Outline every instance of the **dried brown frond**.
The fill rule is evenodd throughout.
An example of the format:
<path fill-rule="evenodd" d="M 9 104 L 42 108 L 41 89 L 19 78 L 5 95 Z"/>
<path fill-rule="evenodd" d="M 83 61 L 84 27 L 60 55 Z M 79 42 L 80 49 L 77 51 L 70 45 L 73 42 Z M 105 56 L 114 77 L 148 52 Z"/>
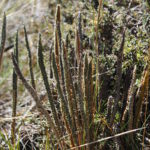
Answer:
<path fill-rule="evenodd" d="M 59 75 L 60 78 L 60 71 L 59 58 L 60 57 L 58 45 L 58 37 L 56 29 L 55 30 L 55 40 L 54 38 L 55 51 L 56 62 Z"/>
<path fill-rule="evenodd" d="M 56 12 L 56 23 L 60 23 L 61 19 L 60 12 L 60 5 L 57 5 Z"/>
<path fill-rule="evenodd" d="M 124 122 L 124 124 L 127 118 L 127 115 L 129 117 L 128 120 L 129 120 L 128 123 L 128 128 L 131 129 L 133 128 L 133 111 L 134 97 L 135 87 L 134 83 L 135 85 L 136 75 L 136 66 L 135 66 L 132 74 L 132 78 L 129 90 L 128 89 L 128 94 L 126 107 L 124 113 L 123 112 L 122 122 Z"/>
<path fill-rule="evenodd" d="M 138 126 L 139 121 L 140 117 L 140 113 L 142 108 L 142 105 L 145 99 L 146 89 L 148 85 L 149 79 L 149 71 L 147 68 L 144 72 L 143 78 L 142 78 L 140 87 L 138 89 L 136 96 L 136 105 L 135 109 L 136 108 L 135 112 L 134 121 L 134 127 L 137 128 Z"/>
<path fill-rule="evenodd" d="M 79 64 L 80 58 L 80 49 L 81 51 L 80 46 L 80 40 L 78 30 L 76 28 L 76 37 L 75 35 L 76 39 L 75 42 L 76 40 L 76 55 L 78 64 Z"/>

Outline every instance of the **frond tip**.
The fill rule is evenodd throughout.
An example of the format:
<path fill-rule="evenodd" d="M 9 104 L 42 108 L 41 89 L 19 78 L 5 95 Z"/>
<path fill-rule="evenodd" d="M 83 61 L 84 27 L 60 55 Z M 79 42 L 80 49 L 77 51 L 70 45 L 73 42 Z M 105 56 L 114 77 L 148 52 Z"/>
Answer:
<path fill-rule="evenodd" d="M 5 45 L 6 37 L 6 16 L 4 12 L 3 21 L 1 35 L 0 48 L 0 68 L 1 70 L 3 56 L 4 49 Z"/>

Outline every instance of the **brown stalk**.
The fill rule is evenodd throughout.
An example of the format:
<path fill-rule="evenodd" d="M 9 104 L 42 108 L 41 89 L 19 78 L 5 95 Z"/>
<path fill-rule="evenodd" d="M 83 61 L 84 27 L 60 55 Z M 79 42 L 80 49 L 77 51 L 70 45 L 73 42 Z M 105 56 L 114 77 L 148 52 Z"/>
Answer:
<path fill-rule="evenodd" d="M 66 88 L 68 95 L 69 107 L 73 123 L 74 127 L 76 130 L 80 130 L 79 116 L 78 112 L 77 101 L 76 97 L 75 90 L 74 86 L 73 81 L 69 67 L 69 65 L 67 59 L 67 51 L 65 46 L 63 43 L 63 61 L 64 65 L 65 77 Z"/>
<path fill-rule="evenodd" d="M 146 85 L 145 90 L 145 104 L 146 102 L 145 107 L 144 118 L 144 122 L 143 126 L 146 127 L 146 118 L 148 107 L 148 99 L 149 93 L 148 95 L 149 91 L 149 78 L 150 77 L 148 77 L 146 83 L 145 87 Z M 144 142 L 146 131 L 146 129 L 144 129 L 143 134 L 143 138 L 142 143 L 143 141 L 142 146 L 142 150 L 144 150 Z M 149 69 L 148 71 L 148 76 L 149 76 Z M 150 66 L 149 65 L 149 67 L 150 67 Z"/>
<path fill-rule="evenodd" d="M 77 62 L 79 65 L 80 57 L 80 40 L 78 30 L 76 28 L 76 37 L 75 35 L 76 39 L 75 42 L 76 40 L 76 52 Z"/>
<path fill-rule="evenodd" d="M 136 97 L 136 107 L 134 108 L 136 108 L 135 112 L 134 127 L 137 128 L 138 126 L 139 121 L 140 117 L 140 113 L 142 108 L 143 101 L 144 103 L 146 89 L 149 78 L 149 72 L 147 69 L 145 72 L 144 70 L 144 75 L 142 80 L 141 83 L 141 84 L 137 92 Z"/>
<path fill-rule="evenodd" d="M 145 96 L 145 103 L 146 101 L 145 108 L 144 117 L 144 121 L 143 126 L 146 127 L 146 119 L 148 108 L 148 103 L 149 89 L 149 77 L 148 80 L 146 83 L 147 83 L 146 87 Z M 147 61 L 148 69 L 148 74 L 150 71 L 150 48 L 149 46 L 148 53 L 148 63 Z M 144 144 L 145 146 L 144 142 L 146 131 L 146 129 L 144 129 L 143 134 L 143 139 L 142 150 L 144 150 Z"/>
<path fill-rule="evenodd" d="M 126 119 L 127 121 L 127 116 L 129 116 L 128 127 L 130 129 L 132 129 L 133 125 L 133 108 L 134 98 L 135 86 L 134 86 L 136 78 L 136 66 L 135 66 L 132 74 L 132 78 L 129 90 L 128 89 L 128 94 L 126 107 L 124 111 L 122 119 L 122 123 L 125 123 Z"/>
<path fill-rule="evenodd" d="M 67 129 L 69 134 L 71 134 L 71 137 L 70 137 L 72 145 L 74 145 L 73 139 L 74 137 L 73 133 L 75 132 L 72 124 L 71 117 L 69 111 L 68 104 L 66 103 L 64 94 L 61 88 L 60 80 L 59 77 L 57 68 L 54 54 L 53 52 L 53 59 L 52 63 L 55 77 L 57 84 L 56 83 L 58 93 L 61 101 L 61 105 L 63 116 L 66 126 Z"/>
<path fill-rule="evenodd" d="M 55 49 L 55 57 L 58 71 L 59 75 L 59 77 L 61 77 L 60 72 L 62 71 L 60 71 L 59 58 L 60 56 L 58 46 L 58 40 L 57 29 L 55 29 L 55 43 L 54 41 Z"/>
<path fill-rule="evenodd" d="M 57 5 L 56 14 L 55 20 L 56 20 L 55 24 L 56 28 L 55 30 L 56 34 L 55 32 L 57 39 L 56 43 L 57 42 L 58 57 L 56 61 L 59 61 L 59 63 L 57 62 L 59 65 L 58 71 L 60 72 L 59 75 L 60 75 L 61 83 L 64 95 L 65 95 L 65 99 L 67 99 L 66 96 L 65 82 L 64 71 L 62 57 L 62 45 L 61 30 L 60 26 L 61 20 L 60 9 L 60 5 Z"/>
<path fill-rule="evenodd" d="M 134 97 L 135 89 L 135 85 L 134 85 L 136 81 L 136 67 L 135 65 L 133 72 L 131 84 L 130 86 L 128 98 L 129 102 L 129 109 L 128 113 L 129 119 L 128 126 L 128 130 L 132 130 L 133 128 L 133 111 Z"/>
<path fill-rule="evenodd" d="M 88 114 L 89 116 L 88 102 L 88 81 L 87 83 L 88 79 L 88 68 L 89 70 L 88 63 L 88 59 L 86 54 L 85 58 L 84 67 L 84 92 L 85 106 L 86 120 L 87 125 L 85 126 L 86 136 L 86 142 L 90 142 L 90 137 L 89 126 L 88 122 L 89 124 L 89 118 Z M 89 146 L 88 149 L 90 149 Z"/>

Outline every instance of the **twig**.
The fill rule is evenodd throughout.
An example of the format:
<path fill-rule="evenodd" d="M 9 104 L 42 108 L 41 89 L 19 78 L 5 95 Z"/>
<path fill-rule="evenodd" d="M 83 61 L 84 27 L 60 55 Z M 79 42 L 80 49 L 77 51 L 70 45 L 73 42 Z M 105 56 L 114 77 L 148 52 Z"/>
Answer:
<path fill-rule="evenodd" d="M 117 134 L 113 136 L 111 136 L 97 140 L 92 142 L 80 145 L 81 146 L 74 147 L 70 149 L 67 150 L 71 150 L 83 147 L 94 144 L 101 142 L 103 142 L 107 140 L 111 139 L 125 135 L 135 132 L 145 129 L 147 127 L 142 127 L 144 128 L 139 128 L 131 130 Z"/>

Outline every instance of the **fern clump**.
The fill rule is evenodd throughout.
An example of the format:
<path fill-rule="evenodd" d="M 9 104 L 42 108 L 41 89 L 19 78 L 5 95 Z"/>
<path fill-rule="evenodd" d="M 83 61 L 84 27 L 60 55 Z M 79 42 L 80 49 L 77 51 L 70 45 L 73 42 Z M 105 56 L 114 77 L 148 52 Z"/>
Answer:
<path fill-rule="evenodd" d="M 15 148 L 17 139 L 17 133 L 16 122 L 18 98 L 18 78 L 20 79 L 23 85 L 32 98 L 38 111 L 46 120 L 46 148 L 59 149 L 77 149 L 81 150 L 102 149 L 138 149 L 138 140 L 137 135 L 132 133 L 144 129 L 142 142 L 145 143 L 146 127 L 146 118 L 148 110 L 147 99 L 148 101 L 149 81 L 149 59 L 146 60 L 144 71 L 143 70 L 138 72 L 139 66 L 138 62 L 134 63 L 129 69 L 131 74 L 128 74 L 124 68 L 127 55 L 126 56 L 128 46 L 127 42 L 129 34 L 127 25 L 122 23 L 121 27 L 116 31 L 119 32 L 119 36 L 115 38 L 113 34 L 113 29 L 115 22 L 112 12 L 116 11 L 109 7 L 109 19 L 103 20 L 103 7 L 108 4 L 100 0 L 98 1 L 93 1 L 93 5 L 98 13 L 96 17 L 94 17 L 93 33 L 92 37 L 85 33 L 83 23 L 85 21 L 83 15 L 82 10 L 78 12 L 73 36 L 70 38 L 69 33 L 64 33 L 62 29 L 61 6 L 57 4 L 54 26 L 53 46 L 49 50 L 49 67 L 47 67 L 47 63 L 45 57 L 46 52 L 43 43 L 44 39 L 41 33 L 38 34 L 37 48 L 37 66 L 42 79 L 39 85 L 36 79 L 33 62 L 33 58 L 26 28 L 24 25 L 24 35 L 27 52 L 29 76 L 30 83 L 22 71 L 21 67 L 22 61 L 18 58 L 21 54 L 19 50 L 18 43 L 20 37 L 18 29 L 15 37 L 14 50 L 11 56 L 13 65 L 12 90 L 12 112 L 11 135 L 11 143 Z M 0 53 L 0 65 L 1 67 L 6 37 L 6 18 L 4 14 L 2 30 Z M 137 78 L 141 78 L 139 86 L 137 84 Z M 43 88 L 45 93 L 42 95 L 40 90 Z M 143 122 L 145 128 L 135 129 L 141 127 Z M 122 22 L 124 22 L 127 16 L 125 15 Z M 89 40 L 86 44 L 85 37 Z M 128 77 L 130 75 L 130 79 L 127 83 Z M 130 9 L 131 4 L 130 2 L 128 9 Z M 140 113 L 144 110 L 144 113 Z M 118 45 L 113 45 L 114 43 Z"/>

